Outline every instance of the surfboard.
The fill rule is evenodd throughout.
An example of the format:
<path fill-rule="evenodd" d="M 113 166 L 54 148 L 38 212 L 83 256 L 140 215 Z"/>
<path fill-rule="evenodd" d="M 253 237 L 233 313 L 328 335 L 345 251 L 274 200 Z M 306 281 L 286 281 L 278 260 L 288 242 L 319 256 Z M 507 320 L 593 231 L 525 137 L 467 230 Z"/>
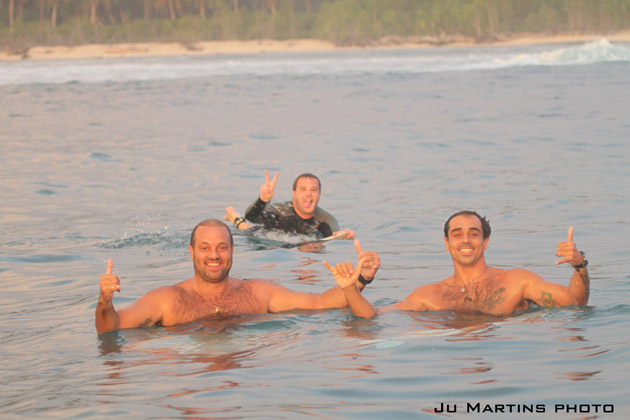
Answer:
<path fill-rule="evenodd" d="M 346 232 L 341 232 L 336 235 L 332 235 L 327 237 L 316 239 L 311 240 L 313 241 L 307 241 L 304 243 L 315 242 L 325 242 L 333 240 L 340 240 L 347 239 L 348 233 Z"/>

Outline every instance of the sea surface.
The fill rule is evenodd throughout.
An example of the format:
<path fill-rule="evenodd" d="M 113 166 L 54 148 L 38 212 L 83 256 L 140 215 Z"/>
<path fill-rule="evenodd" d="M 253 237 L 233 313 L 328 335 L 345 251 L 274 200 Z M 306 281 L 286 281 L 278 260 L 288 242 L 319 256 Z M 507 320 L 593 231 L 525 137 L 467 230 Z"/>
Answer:
<path fill-rule="evenodd" d="M 543 419 L 626 419 L 630 413 L 628 386 L 630 368 L 630 44 L 601 41 L 580 45 L 371 50 L 249 55 L 0 62 L 0 419 Z M 493 230 L 485 259 L 498 268 L 525 267 L 556 283 L 567 284 L 573 270 L 567 265 L 556 266 L 555 247 L 574 225 L 574 240 L 590 261 L 591 291 L 588 306 L 530 310 L 503 318 L 437 313 L 392 312 L 370 320 L 356 319 L 349 310 L 301 311 L 201 322 L 166 328 L 132 329 L 98 336 L 93 323 L 100 278 L 110 257 L 123 286 L 114 303 L 120 309 L 155 287 L 173 284 L 193 276 L 187 247 L 192 226 L 206 218 L 222 218 L 228 205 L 242 212 L 257 196 L 266 170 L 280 172 L 274 200 L 290 200 L 292 179 L 302 172 L 314 172 L 323 180 L 320 206 L 335 215 L 341 226 L 355 230 L 364 249 L 378 251 L 383 262 L 375 280 L 363 294 L 378 306 L 400 301 L 416 287 L 451 276 L 452 263 L 444 248 L 442 230 L 446 217 L 460 209 L 474 209 L 488 217 Z M 351 241 L 333 241 L 316 250 L 297 246 L 304 238 L 274 235 L 251 237 L 236 232 L 233 277 L 269 279 L 294 290 L 321 293 L 336 283 L 321 261 L 357 260 Z"/>

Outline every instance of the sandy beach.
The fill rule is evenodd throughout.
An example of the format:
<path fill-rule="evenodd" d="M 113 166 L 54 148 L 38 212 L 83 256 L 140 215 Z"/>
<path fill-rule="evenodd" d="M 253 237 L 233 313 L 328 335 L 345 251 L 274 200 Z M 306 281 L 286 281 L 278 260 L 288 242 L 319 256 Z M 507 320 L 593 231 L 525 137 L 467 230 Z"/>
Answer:
<path fill-rule="evenodd" d="M 523 45 L 569 43 L 581 43 L 605 39 L 614 42 L 630 42 L 630 30 L 618 33 L 601 35 L 594 34 L 586 35 L 558 35 L 552 36 L 533 34 L 524 34 L 489 43 L 479 43 L 472 39 L 462 38 L 452 38 L 445 40 L 388 38 L 377 44 L 364 47 L 339 47 L 328 41 L 302 39 L 285 41 L 267 40 L 200 42 L 188 44 L 176 43 L 137 43 L 115 44 L 96 44 L 73 46 L 35 46 L 19 52 L 0 51 L 0 61 L 67 59 L 89 59 L 123 57 L 142 57 L 188 55 L 248 54 L 272 52 L 324 51 L 348 49 L 381 48 L 415 48 L 500 45 Z"/>

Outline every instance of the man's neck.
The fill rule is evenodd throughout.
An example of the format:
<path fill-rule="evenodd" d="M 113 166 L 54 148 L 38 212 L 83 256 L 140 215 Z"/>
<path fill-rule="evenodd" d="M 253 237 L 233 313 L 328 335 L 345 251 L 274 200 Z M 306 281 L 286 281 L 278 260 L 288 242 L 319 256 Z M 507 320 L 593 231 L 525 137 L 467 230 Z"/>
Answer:
<path fill-rule="evenodd" d="M 476 264 L 472 265 L 466 265 L 456 264 L 453 279 L 458 285 L 464 286 L 471 283 L 475 283 L 481 281 L 486 277 L 490 267 L 485 263 L 485 260 L 481 259 Z"/>
<path fill-rule="evenodd" d="M 231 287 L 231 282 L 229 276 L 219 282 L 214 283 L 205 281 L 199 277 L 195 275 L 191 280 L 192 289 L 200 295 L 204 297 L 210 297 L 219 296 Z"/>

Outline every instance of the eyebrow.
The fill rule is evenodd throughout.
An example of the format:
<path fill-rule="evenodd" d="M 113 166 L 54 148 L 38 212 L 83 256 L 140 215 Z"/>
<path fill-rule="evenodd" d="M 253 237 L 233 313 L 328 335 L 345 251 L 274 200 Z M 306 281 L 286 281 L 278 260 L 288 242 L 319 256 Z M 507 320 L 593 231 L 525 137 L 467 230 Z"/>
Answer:
<path fill-rule="evenodd" d="M 213 245 L 209 242 L 207 241 L 201 241 L 198 243 L 201 247 L 201 245 Z M 217 243 L 217 246 L 222 245 L 230 245 L 229 242 L 224 241 Z"/>
<path fill-rule="evenodd" d="M 463 228 L 459 227 L 457 228 L 452 229 L 449 233 L 453 233 L 454 232 L 463 230 Z M 481 229 L 480 229 L 476 227 L 472 227 L 468 230 L 474 231 L 481 232 Z"/>

